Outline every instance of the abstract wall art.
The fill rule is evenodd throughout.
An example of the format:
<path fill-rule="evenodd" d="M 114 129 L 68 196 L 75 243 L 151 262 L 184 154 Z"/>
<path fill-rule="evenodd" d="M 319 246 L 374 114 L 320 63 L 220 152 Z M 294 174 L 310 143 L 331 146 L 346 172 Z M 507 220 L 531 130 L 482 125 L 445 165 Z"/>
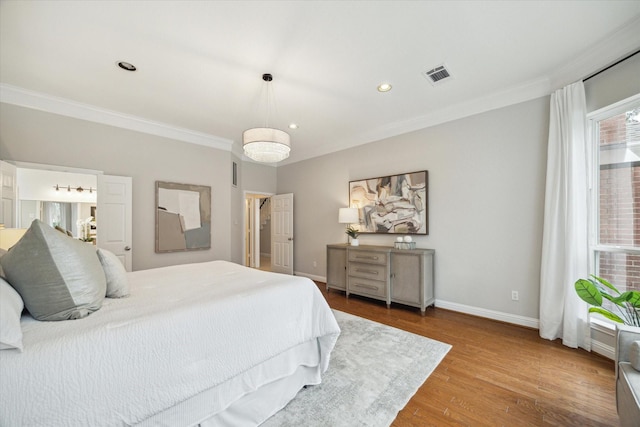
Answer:
<path fill-rule="evenodd" d="M 206 186 L 156 181 L 156 246 L 155 251 L 158 253 L 209 249 L 211 245 L 211 187 Z"/>
<path fill-rule="evenodd" d="M 353 181 L 349 181 L 349 206 L 359 208 L 359 226 L 361 233 L 417 234 L 424 235 L 428 234 L 428 171 L 423 171 Z"/>

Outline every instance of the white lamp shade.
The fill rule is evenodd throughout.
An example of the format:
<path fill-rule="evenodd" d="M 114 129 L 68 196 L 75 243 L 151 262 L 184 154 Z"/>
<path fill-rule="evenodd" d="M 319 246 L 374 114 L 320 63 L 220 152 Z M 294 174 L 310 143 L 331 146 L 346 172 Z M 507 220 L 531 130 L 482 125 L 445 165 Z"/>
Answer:
<path fill-rule="evenodd" d="M 346 223 L 348 224 L 359 223 L 359 214 L 357 208 L 339 208 L 339 223 Z"/>
<path fill-rule="evenodd" d="M 278 162 L 289 157 L 290 149 L 290 136 L 286 132 L 272 128 L 252 128 L 243 132 L 243 147 L 245 155 L 255 161 L 269 163 Z"/>

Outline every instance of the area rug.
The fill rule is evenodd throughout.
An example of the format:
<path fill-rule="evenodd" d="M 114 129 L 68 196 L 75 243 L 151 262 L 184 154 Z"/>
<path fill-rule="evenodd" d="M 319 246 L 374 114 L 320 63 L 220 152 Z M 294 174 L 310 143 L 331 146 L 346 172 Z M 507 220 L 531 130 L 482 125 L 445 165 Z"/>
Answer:
<path fill-rule="evenodd" d="M 324 375 L 322 384 L 305 388 L 282 410 L 261 425 L 267 427 L 298 426 L 349 426 L 389 426 L 401 410 L 442 360 L 450 349 L 450 345 L 342 312 L 333 310 L 342 332 L 332 353 L 328 371 Z"/>

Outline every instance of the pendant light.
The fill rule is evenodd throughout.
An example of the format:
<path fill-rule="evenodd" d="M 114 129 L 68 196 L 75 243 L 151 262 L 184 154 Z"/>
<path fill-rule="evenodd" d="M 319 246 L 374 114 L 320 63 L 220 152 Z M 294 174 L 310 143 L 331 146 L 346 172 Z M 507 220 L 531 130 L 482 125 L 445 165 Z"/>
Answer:
<path fill-rule="evenodd" d="M 269 127 L 270 101 L 273 96 L 273 92 L 271 84 L 273 78 L 271 74 L 263 74 L 262 79 L 267 83 L 266 104 L 267 114 L 265 122 L 265 127 L 254 128 L 244 131 L 243 136 L 243 144 L 244 154 L 253 160 L 259 162 L 272 163 L 281 161 L 289 157 L 290 149 L 290 138 L 289 134 L 281 130 Z"/>

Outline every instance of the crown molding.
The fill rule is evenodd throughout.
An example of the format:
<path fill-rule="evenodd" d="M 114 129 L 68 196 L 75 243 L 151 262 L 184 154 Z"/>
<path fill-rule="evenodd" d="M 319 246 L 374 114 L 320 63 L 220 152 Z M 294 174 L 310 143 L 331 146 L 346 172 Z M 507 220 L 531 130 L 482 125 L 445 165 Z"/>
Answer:
<path fill-rule="evenodd" d="M 284 165 L 328 154 L 350 148 L 428 128 L 441 124 L 524 102 L 550 95 L 550 88 L 549 79 L 541 78 L 482 97 L 477 98 L 435 111 L 429 114 L 400 121 L 376 128 L 368 132 L 359 135 L 352 139 L 335 140 L 333 144 L 320 146 L 307 151 L 305 156 L 297 156 L 291 160 L 285 160 L 279 164 Z"/>
<path fill-rule="evenodd" d="M 6 160 L 5 161 L 19 168 L 28 169 L 42 170 L 54 172 L 59 172 L 76 174 L 93 175 L 103 175 L 105 172 L 97 170 L 62 166 L 20 161 Z"/>
<path fill-rule="evenodd" d="M 151 120 L 61 98 L 2 83 L 0 83 L 0 102 L 93 122 L 144 133 L 227 151 L 232 151 L 234 141 L 212 135 Z"/>
<path fill-rule="evenodd" d="M 429 114 L 393 123 L 375 130 L 370 134 L 361 135 L 362 144 L 435 126 L 441 124 L 528 101 L 549 95 L 549 79 L 543 78 L 529 82 L 481 97 L 460 103 L 441 109 Z"/>
<path fill-rule="evenodd" d="M 624 26 L 613 32 L 609 36 L 582 52 L 575 58 L 562 67 L 558 69 L 550 76 L 551 90 L 553 91 L 583 79 L 634 52 L 640 47 L 640 17 L 637 17 Z"/>
<path fill-rule="evenodd" d="M 426 115 L 392 123 L 356 136 L 351 139 L 336 140 L 330 145 L 323 145 L 307 151 L 305 155 L 281 162 L 284 165 L 316 157 L 419 130 L 508 106 L 547 96 L 557 89 L 582 79 L 637 50 L 640 45 L 640 17 L 637 17 L 585 51 L 577 53 L 575 58 L 545 77 L 497 92 L 485 97 L 481 97 L 457 104 Z"/>

